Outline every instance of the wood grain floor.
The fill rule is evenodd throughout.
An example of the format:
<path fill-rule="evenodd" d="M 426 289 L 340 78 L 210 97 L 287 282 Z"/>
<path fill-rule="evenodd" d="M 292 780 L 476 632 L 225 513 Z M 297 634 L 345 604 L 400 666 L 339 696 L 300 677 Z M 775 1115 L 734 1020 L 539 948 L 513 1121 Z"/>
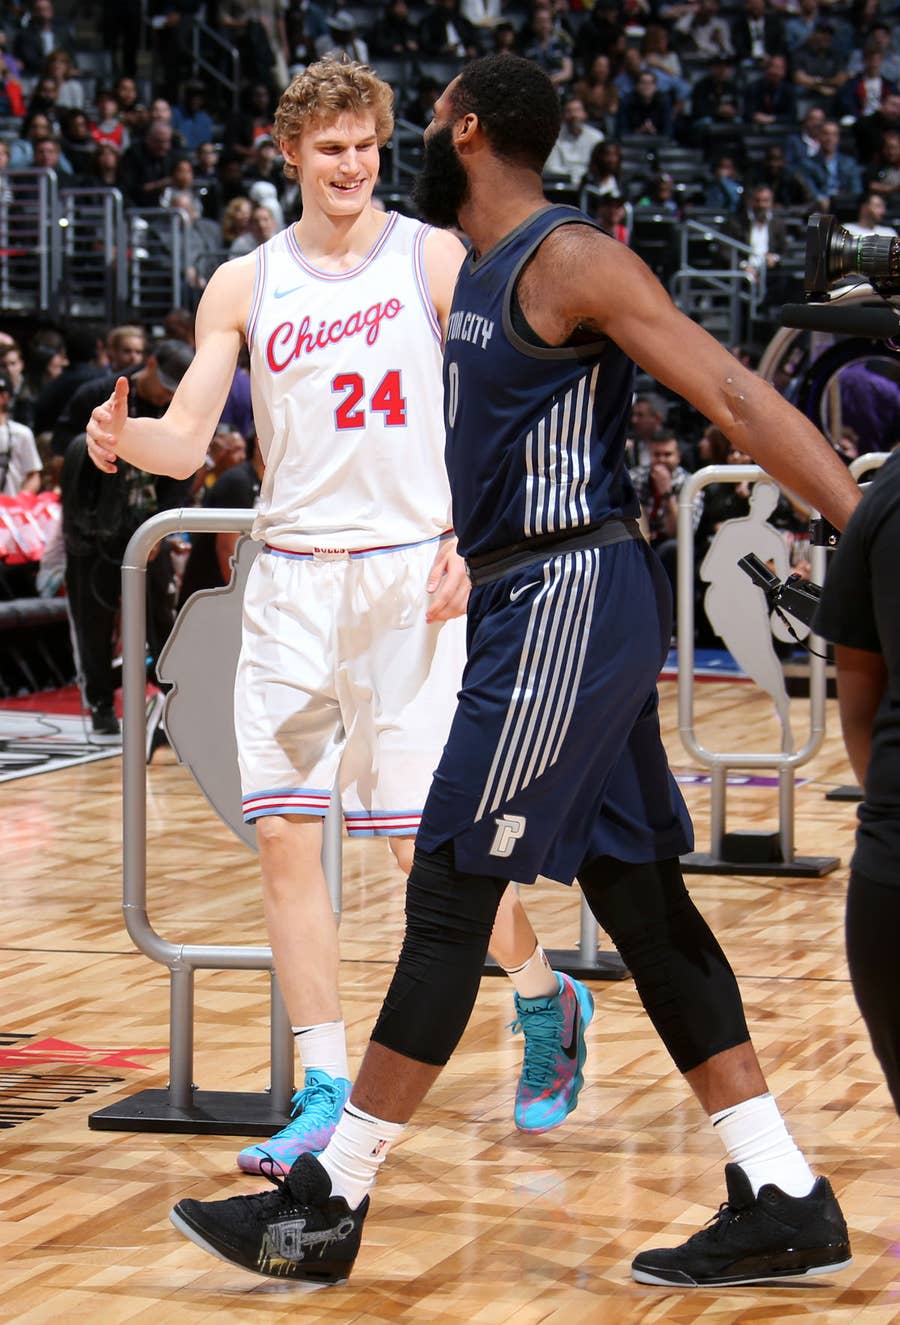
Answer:
<path fill-rule="evenodd" d="M 801 1288 L 673 1291 L 637 1286 L 629 1278 L 629 1260 L 640 1247 L 682 1240 L 710 1216 L 723 1195 L 721 1149 L 641 1012 L 632 983 L 598 984 L 583 1101 L 566 1126 L 543 1138 L 517 1134 L 510 1116 L 521 1048 L 510 1035 L 511 999 L 505 981 L 486 978 L 464 1042 L 384 1173 L 366 1227 L 366 1241 L 349 1286 L 310 1294 L 234 1272 L 178 1237 L 165 1217 L 175 1199 L 247 1192 L 260 1185 L 236 1172 L 234 1139 L 91 1132 L 85 1120 L 94 1109 L 167 1078 L 165 1050 L 168 1021 L 167 973 L 132 950 L 121 923 L 119 761 L 114 760 L 2 785 L 0 949 L 0 1319 L 30 1325 L 273 1321 L 507 1325 L 618 1325 L 631 1322 L 860 1322 L 871 1325 L 900 1321 L 900 1131 L 852 997 L 844 961 L 842 928 L 846 867 L 819 880 L 693 876 L 688 883 L 736 967 L 763 1068 L 814 1168 L 831 1176 L 851 1228 L 855 1264 L 833 1280 Z M 254 858 L 214 821 L 190 778 L 164 750 L 152 765 L 149 790 L 149 914 L 160 933 L 197 942 L 264 942 Z M 354 1062 L 359 1057 L 390 974 L 402 926 L 402 885 L 382 843 L 346 845 L 342 991 Z M 268 986 L 262 973 L 207 972 L 197 977 L 196 1077 L 201 1087 L 258 1090 L 268 1083 Z M 849 855 L 855 809 L 822 799 L 827 787 L 852 780 L 829 708 L 830 736 L 797 791 L 797 851 Z M 700 737 L 725 747 L 777 742 L 764 701 L 751 686 L 718 684 L 699 688 Z M 547 883 L 525 897 L 546 946 L 572 947 L 578 934 L 578 897 Z M 738 788 L 729 797 L 729 827 L 773 825 L 776 792 L 768 788 Z M 688 769 L 675 732 L 674 684 L 665 683 L 663 712 L 673 766 Z M 701 848 L 708 842 L 707 791 L 695 785 L 687 791 Z"/>

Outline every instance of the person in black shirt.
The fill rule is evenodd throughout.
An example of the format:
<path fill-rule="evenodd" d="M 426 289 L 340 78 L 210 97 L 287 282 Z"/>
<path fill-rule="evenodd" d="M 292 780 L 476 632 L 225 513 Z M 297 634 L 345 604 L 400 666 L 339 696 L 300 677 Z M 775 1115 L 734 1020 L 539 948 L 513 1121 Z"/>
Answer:
<path fill-rule="evenodd" d="M 896 569 L 900 561 L 900 454 L 895 452 L 887 460 L 847 525 L 831 563 L 814 628 L 835 644 L 838 696 L 843 734 L 851 764 L 863 790 L 847 899 L 846 926 L 847 957 L 854 991 L 897 1109 L 900 1114 L 900 986 L 896 968 L 900 934 L 900 583 Z"/>
<path fill-rule="evenodd" d="M 229 581 L 231 572 L 230 563 L 239 535 L 231 532 L 195 533 L 191 535 L 191 551 L 184 572 L 180 593 L 179 606 L 183 606 L 190 596 L 201 589 L 222 587 Z M 255 509 L 260 490 L 264 466 L 261 453 L 254 440 L 250 445 L 248 459 L 226 470 L 206 492 L 202 504 L 204 508 L 223 509 Z"/>

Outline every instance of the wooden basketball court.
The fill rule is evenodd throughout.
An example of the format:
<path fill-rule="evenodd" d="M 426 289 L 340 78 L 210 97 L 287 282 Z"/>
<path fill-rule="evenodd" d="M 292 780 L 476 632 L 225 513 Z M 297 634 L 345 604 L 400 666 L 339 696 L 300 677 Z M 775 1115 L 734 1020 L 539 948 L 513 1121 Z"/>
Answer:
<path fill-rule="evenodd" d="M 512 1104 L 522 1045 L 510 1035 L 511 993 L 506 980 L 486 978 L 465 1040 L 381 1177 L 351 1284 L 310 1294 L 235 1271 L 183 1240 L 166 1220 L 174 1200 L 248 1193 L 265 1184 L 238 1174 L 234 1160 L 240 1139 L 89 1131 L 88 1114 L 139 1089 L 166 1084 L 168 973 L 132 949 L 121 920 L 120 761 L 112 759 L 3 785 L 0 1071 L 0 1319 L 23 1325 L 227 1322 L 414 1322 L 418 1325 L 625 1325 L 629 1322 L 808 1322 L 872 1325 L 900 1321 L 900 1130 L 853 999 L 843 953 L 843 908 L 855 806 L 824 801 L 827 788 L 852 780 L 829 701 L 829 736 L 797 790 L 797 851 L 842 856 L 842 869 L 817 880 L 690 876 L 687 882 L 737 969 L 760 1059 L 796 1137 L 816 1170 L 830 1175 L 850 1225 L 855 1263 L 835 1279 L 794 1287 L 677 1291 L 634 1285 L 629 1260 L 641 1247 L 680 1242 L 711 1215 L 724 1195 L 722 1150 L 644 1017 L 631 982 L 597 985 L 585 1090 L 567 1125 L 546 1136 L 525 1137 L 512 1126 Z M 189 775 L 163 750 L 153 760 L 148 787 L 150 920 L 163 937 L 198 942 L 265 942 L 254 858 L 214 819 Z M 345 844 L 342 990 L 353 1064 L 357 1063 L 391 973 L 402 929 L 403 887 L 383 842 Z M 259 1090 L 268 1084 L 268 982 L 263 972 L 204 972 L 197 977 L 196 1078 L 201 1088 Z M 768 699 L 749 685 L 723 683 L 698 687 L 698 733 L 718 748 L 778 748 Z M 578 936 L 578 895 L 543 883 L 525 897 L 545 946 L 571 948 Z M 778 797 L 774 787 L 747 787 L 729 792 L 729 828 L 772 826 Z M 674 682 L 662 685 L 664 722 L 673 767 L 689 768 L 677 737 Z M 687 787 L 700 847 L 708 845 L 707 790 Z M 805 704 L 794 700 L 796 730 L 805 722 Z"/>

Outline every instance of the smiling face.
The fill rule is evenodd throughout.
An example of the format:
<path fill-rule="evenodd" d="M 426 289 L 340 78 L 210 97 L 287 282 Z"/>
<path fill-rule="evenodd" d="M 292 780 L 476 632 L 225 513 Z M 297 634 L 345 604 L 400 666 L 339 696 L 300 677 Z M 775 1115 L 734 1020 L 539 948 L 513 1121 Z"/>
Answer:
<path fill-rule="evenodd" d="M 304 210 L 314 206 L 329 216 L 356 215 L 369 204 L 378 176 L 380 162 L 374 115 L 346 113 L 327 123 L 311 123 L 297 142 L 281 144 L 285 160 L 296 167 L 301 188 Z"/>

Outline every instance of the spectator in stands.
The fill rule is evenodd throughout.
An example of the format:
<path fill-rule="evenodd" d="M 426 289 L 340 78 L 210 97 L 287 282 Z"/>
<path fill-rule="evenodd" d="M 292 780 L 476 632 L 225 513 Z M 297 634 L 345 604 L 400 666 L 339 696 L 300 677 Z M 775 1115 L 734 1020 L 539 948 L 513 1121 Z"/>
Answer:
<path fill-rule="evenodd" d="M 644 65 L 658 74 L 662 73 L 676 82 L 680 82 L 683 78 L 681 62 L 676 52 L 670 48 L 669 31 L 662 23 L 650 22 L 647 26 L 640 47 Z"/>
<path fill-rule="evenodd" d="M 60 147 L 63 154 L 70 164 L 75 175 L 83 177 L 91 174 L 96 150 L 96 143 L 91 134 L 88 118 L 83 109 L 73 108 L 63 114 L 60 135 Z"/>
<path fill-rule="evenodd" d="M 224 204 L 221 185 L 218 176 L 219 155 L 217 146 L 212 142 L 205 142 L 197 150 L 194 171 L 194 188 L 201 203 L 204 215 L 211 220 L 220 221 Z"/>
<path fill-rule="evenodd" d="M 85 105 L 84 89 L 80 81 L 74 59 L 67 50 L 56 49 L 47 57 L 42 72 L 43 77 L 54 79 L 57 85 L 56 104 L 60 110 L 75 108 L 84 109 Z"/>
<path fill-rule="evenodd" d="M 617 118 L 619 103 L 619 95 L 612 78 L 610 57 L 606 53 L 595 56 L 585 78 L 578 80 L 573 86 L 572 93 L 580 98 L 586 109 L 589 122 L 599 128 L 608 136 L 614 132 Z"/>
<path fill-rule="evenodd" d="M 630 241 L 630 230 L 625 202 L 621 195 L 611 192 L 600 193 L 594 202 L 593 209 L 594 219 L 615 239 L 627 245 Z"/>
<path fill-rule="evenodd" d="M 107 364 L 110 372 L 121 374 L 142 364 L 146 356 L 146 336 L 142 327 L 132 324 L 124 324 L 110 329 L 105 341 Z"/>
<path fill-rule="evenodd" d="M 231 577 L 231 560 L 239 537 L 237 533 L 228 532 L 214 534 L 196 533 L 192 535 L 190 555 L 183 576 L 180 594 L 180 607 L 197 590 L 221 587 L 228 583 Z M 254 509 L 258 501 L 264 468 L 261 451 L 253 438 L 250 443 L 246 458 L 222 472 L 211 487 L 205 491 L 202 504 L 206 509 Z"/>
<path fill-rule="evenodd" d="M 266 180 L 257 180 L 249 183 L 248 195 L 253 205 L 264 207 L 271 213 L 276 232 L 284 228 L 285 224 L 284 213 L 275 184 Z"/>
<path fill-rule="evenodd" d="M 836 197 L 857 200 L 862 190 L 862 178 L 860 168 L 854 158 L 840 151 L 840 126 L 835 120 L 825 120 L 820 135 L 820 151 L 800 168 L 816 194 L 821 208 L 828 211 Z"/>
<path fill-rule="evenodd" d="M 883 77 L 883 53 L 877 44 L 867 43 L 863 56 L 863 67 L 860 73 L 848 79 L 840 91 L 837 101 L 837 110 L 840 115 L 857 119 L 863 116 L 869 116 L 881 109 L 885 97 L 898 92 L 897 86 Z"/>
<path fill-rule="evenodd" d="M 793 127 L 796 120 L 796 92 L 793 84 L 788 77 L 786 57 L 780 53 L 774 53 L 766 57 L 763 75 L 749 84 L 745 96 L 745 117 L 751 123 L 761 126 L 780 124 L 786 128 Z"/>
<path fill-rule="evenodd" d="M 666 409 L 660 397 L 649 394 L 635 396 L 631 410 L 626 448 L 629 469 L 649 464 L 651 439 L 665 426 Z"/>
<path fill-rule="evenodd" d="M 797 11 L 788 16 L 785 23 L 785 38 L 788 51 L 793 52 L 803 46 L 819 24 L 823 19 L 820 0 L 799 0 Z"/>
<path fill-rule="evenodd" d="M 795 133 L 788 136 L 785 143 L 785 154 L 788 167 L 803 170 L 810 160 L 821 153 L 821 131 L 826 119 L 825 113 L 820 106 L 811 106 L 804 115 L 799 133 Z"/>
<path fill-rule="evenodd" d="M 53 430 L 68 401 L 81 386 L 102 376 L 104 371 L 98 353 L 103 348 L 103 337 L 99 328 L 91 324 L 76 322 L 69 326 L 65 334 L 65 348 L 67 365 L 55 379 L 43 387 L 37 398 L 34 416 L 35 430 L 38 435 Z"/>
<path fill-rule="evenodd" d="M 603 140 L 603 133 L 587 123 L 587 113 L 581 99 L 571 95 L 563 102 L 561 130 L 544 167 L 544 175 L 559 176 L 575 187 L 579 188 L 587 173 L 592 153 Z"/>
<path fill-rule="evenodd" d="M 571 51 L 571 45 L 561 32 L 556 29 L 551 11 L 547 8 L 542 7 L 535 10 L 532 23 L 533 31 L 533 40 L 523 49 L 523 55 L 541 67 L 559 91 L 572 81 L 574 68 Z"/>
<path fill-rule="evenodd" d="M 223 35 L 238 49 L 243 77 L 250 83 L 264 84 L 270 91 L 274 91 L 274 72 L 275 56 L 265 28 L 259 20 L 252 16 L 250 6 L 243 0 L 227 0 L 219 15 L 219 26 Z"/>
<path fill-rule="evenodd" d="M 242 109 L 228 117 L 224 129 L 223 145 L 225 153 L 230 157 L 236 157 L 243 163 L 251 154 L 257 138 L 264 137 L 274 140 L 272 91 L 264 82 L 255 82 L 245 89 L 242 95 Z"/>
<path fill-rule="evenodd" d="M 424 130 L 434 117 L 434 109 L 436 101 L 443 89 L 443 85 L 439 80 L 427 75 L 423 75 L 419 78 L 414 94 L 402 105 L 402 118 Z"/>
<path fill-rule="evenodd" d="M 404 56 L 416 53 L 419 47 L 417 29 L 410 16 L 407 0 L 389 0 L 374 28 L 372 41 L 373 51 L 376 56 Z"/>
<path fill-rule="evenodd" d="M 252 210 L 249 228 L 244 234 L 238 236 L 230 245 L 228 251 L 228 259 L 237 257 L 253 251 L 268 240 L 273 237 L 277 230 L 275 218 L 272 211 L 264 205 L 255 205 Z"/>
<path fill-rule="evenodd" d="M 860 203 L 856 221 L 846 223 L 844 228 L 850 233 L 859 237 L 874 236 L 897 237 L 897 230 L 892 226 L 884 224 L 886 213 L 886 206 L 884 198 L 880 194 L 871 192 L 864 196 Z"/>
<path fill-rule="evenodd" d="M 247 459 L 247 442 L 243 434 L 228 424 L 220 421 L 216 428 L 207 451 L 203 467 L 194 475 L 192 490 L 192 505 L 200 505 L 205 495 L 216 483 L 222 475 Z"/>
<path fill-rule="evenodd" d="M 24 118 L 25 112 L 25 105 L 21 86 L 18 80 L 4 67 L 0 70 L 0 117 L 7 119 L 15 118 L 20 119 Z"/>
<path fill-rule="evenodd" d="M 711 126 L 724 126 L 737 123 L 741 118 L 741 100 L 735 77 L 734 61 L 725 55 L 718 55 L 711 60 L 708 73 L 698 79 L 693 88 L 691 98 L 691 117 L 697 141 L 704 144 L 708 141 L 707 132 Z"/>
<path fill-rule="evenodd" d="M 160 120 L 149 124 L 144 138 L 133 142 L 124 154 L 122 160 L 123 177 L 127 194 L 132 205 L 139 207 L 155 207 L 166 188 L 170 187 L 172 170 L 176 157 L 172 144 L 172 129 Z"/>
<path fill-rule="evenodd" d="M 33 146 L 33 168 L 38 169 L 52 170 L 59 175 L 68 177 L 62 184 L 75 182 L 75 177 L 70 163 L 62 151 L 60 141 L 56 138 L 50 136 L 35 139 Z"/>
<path fill-rule="evenodd" d="M 619 134 L 642 134 L 651 137 L 669 137 L 672 128 L 671 107 L 668 99 L 658 88 L 656 75 L 650 70 L 642 70 L 638 76 L 634 92 L 625 97 L 621 103 L 619 115 Z"/>
<path fill-rule="evenodd" d="M 32 77 L 39 75 L 46 59 L 54 50 L 74 49 L 74 37 L 70 26 L 56 17 L 52 0 L 32 0 L 29 11 L 24 16 L 14 43 L 14 54 L 22 62 L 24 73 Z"/>
<path fill-rule="evenodd" d="M 215 136 L 215 127 L 213 119 L 206 107 L 207 94 L 205 85 L 202 81 L 191 79 L 184 84 L 181 101 L 172 108 L 172 120 L 173 128 L 180 136 L 185 148 L 193 154 L 202 143 L 212 140 Z"/>
<path fill-rule="evenodd" d="M 697 4 L 675 22 L 674 30 L 681 49 L 692 54 L 710 57 L 733 54 L 730 31 L 727 22 L 720 16 L 718 0 L 698 0 Z"/>
<path fill-rule="evenodd" d="M 0 26 L 0 77 L 7 76 L 17 82 L 21 80 L 22 67 L 21 62 L 10 53 L 6 29 Z"/>
<path fill-rule="evenodd" d="M 636 203 L 636 210 L 652 212 L 657 215 L 679 218 L 681 214 L 681 209 L 675 197 L 674 179 L 670 174 L 664 172 L 654 175 L 649 183 L 647 190 L 638 199 Z"/>
<path fill-rule="evenodd" d="M 478 52 L 478 40 L 476 30 L 459 11 L 459 0 L 435 0 L 434 4 L 424 15 L 419 24 L 418 37 L 420 50 L 426 55 L 459 58 L 473 58 Z"/>
<path fill-rule="evenodd" d="M 805 42 L 795 51 L 793 78 L 795 83 L 807 97 L 813 97 L 828 114 L 831 110 L 836 95 L 848 78 L 841 55 L 834 49 L 833 37 L 834 29 L 830 22 L 819 22 Z"/>
<path fill-rule="evenodd" d="M 123 181 L 121 155 L 114 142 L 109 140 L 98 142 L 95 146 L 93 160 L 87 173 L 88 179 L 97 185 L 123 189 Z"/>
<path fill-rule="evenodd" d="M 114 707 L 113 637 L 121 590 L 121 559 L 130 534 L 150 515 L 188 503 L 192 479 L 177 480 L 149 475 L 121 462 L 115 475 L 100 475 L 87 458 L 81 435 L 93 408 L 109 395 L 119 374 L 109 374 L 85 385 L 72 397 L 54 435 L 54 452 L 67 454 L 62 477 L 63 526 L 66 549 L 67 600 L 72 622 L 84 699 L 90 711 L 94 739 L 118 740 L 119 726 Z M 193 358 L 193 350 L 180 342 L 162 341 L 144 365 L 130 371 L 129 416 L 160 418 Z M 148 568 L 148 644 L 151 656 L 157 657 L 174 619 L 174 584 L 169 546 L 164 543 Z"/>
<path fill-rule="evenodd" d="M 892 27 L 886 20 L 877 20 L 865 32 L 863 46 L 851 52 L 847 67 L 851 77 L 861 73 L 863 69 L 866 50 L 870 47 L 879 50 L 882 56 L 881 77 L 900 88 L 900 44 L 896 49 L 892 45 Z"/>
<path fill-rule="evenodd" d="M 159 207 L 172 207 L 172 198 L 175 193 L 188 191 L 193 193 L 195 180 L 193 164 L 189 156 L 176 156 L 172 166 L 171 183 L 161 194 L 159 200 Z"/>
<path fill-rule="evenodd" d="M 766 302 L 777 302 L 782 286 L 775 276 L 775 272 L 787 248 L 788 240 L 784 218 L 775 211 L 772 191 L 767 185 L 759 184 L 749 191 L 746 210 L 728 221 L 726 233 L 749 247 L 753 251 L 741 264 L 742 269 L 757 280 L 761 271 L 766 271 Z"/>
<path fill-rule="evenodd" d="M 288 61 L 291 74 L 298 71 L 296 66 L 310 64 L 315 58 L 315 42 L 327 32 L 326 12 L 323 7 L 312 0 L 288 0 L 284 19 L 288 50 Z"/>
<path fill-rule="evenodd" d="M 41 463 L 34 436 L 30 428 L 14 419 L 11 412 L 14 390 L 13 381 L 4 368 L 0 373 L 0 495 L 17 495 L 22 492 L 39 492 L 41 484 Z"/>
<path fill-rule="evenodd" d="M 774 143 L 766 149 L 762 165 L 753 172 L 751 177 L 752 183 L 766 185 L 772 191 L 774 206 L 784 215 L 805 218 L 817 207 L 816 195 L 806 177 L 802 173 L 787 166 L 784 150 L 779 144 Z"/>
<path fill-rule="evenodd" d="M 783 19 L 776 10 L 767 10 L 766 0 L 744 0 L 743 12 L 734 18 L 731 25 L 731 41 L 735 56 L 740 63 L 762 66 L 769 56 L 785 54 L 786 42 Z"/>
<path fill-rule="evenodd" d="M 182 292 L 182 302 L 189 308 L 195 308 L 210 277 L 223 258 L 223 253 L 220 228 L 216 223 L 203 217 L 200 205 L 193 191 L 188 189 L 172 192 L 170 206 L 184 217 L 187 226 L 183 233 L 186 288 Z M 164 232 L 167 239 L 171 232 Z"/>
<path fill-rule="evenodd" d="M 869 173 L 867 181 L 867 188 L 880 196 L 888 203 L 893 203 L 900 195 L 900 131 L 891 131 L 883 134 L 881 148 L 873 168 Z"/>
<path fill-rule="evenodd" d="M 607 193 L 624 196 L 622 180 L 622 150 L 619 142 L 607 140 L 599 143 L 593 148 L 584 182 L 592 187 L 597 194 Z"/>
<path fill-rule="evenodd" d="M 115 85 L 115 91 L 118 109 L 118 118 L 133 137 L 141 136 L 145 131 L 148 121 L 148 114 L 146 108 L 139 99 L 136 81 L 132 76 L 121 75 Z M 125 143 L 123 150 L 129 145 Z"/>
<path fill-rule="evenodd" d="M 223 409 L 220 422 L 239 432 L 248 442 L 255 433 L 253 415 L 251 386 L 249 368 L 249 354 L 245 346 L 241 351 L 230 390 Z"/>
<path fill-rule="evenodd" d="M 886 95 L 880 110 L 857 120 L 854 129 L 857 142 L 857 156 L 864 165 L 872 165 L 881 150 L 884 134 L 893 131 L 900 132 L 900 92 Z"/>
<path fill-rule="evenodd" d="M 251 189 L 256 184 L 264 183 L 271 186 L 280 203 L 285 187 L 285 181 L 280 153 L 274 141 L 265 137 L 256 138 L 252 152 L 244 167 L 243 178 L 247 195 L 252 197 Z"/>
<path fill-rule="evenodd" d="M 130 145 L 130 133 L 120 119 L 118 101 L 114 92 L 108 88 L 102 88 L 97 91 L 95 98 L 95 115 L 90 125 L 91 134 L 96 142 L 110 141 L 114 143 L 120 153 Z"/>
<path fill-rule="evenodd" d="M 327 56 L 338 57 L 345 56 L 351 60 L 366 64 L 369 60 L 368 44 L 360 29 L 358 22 L 353 12 L 345 8 L 339 8 L 327 18 L 328 33 L 316 42 L 316 54 L 321 58 Z"/>
<path fill-rule="evenodd" d="M 631 480 L 641 507 L 642 517 L 649 543 L 661 560 L 670 582 L 674 599 L 677 603 L 677 551 L 678 495 L 690 475 L 681 463 L 681 452 L 679 442 L 672 429 L 662 426 L 650 440 L 648 462 L 631 470 Z M 703 510 L 703 490 L 695 498 L 692 509 L 693 527 L 696 534 Z"/>
<path fill-rule="evenodd" d="M 726 216 L 733 216 L 740 210 L 743 199 L 744 188 L 739 178 L 734 158 L 729 155 L 721 155 L 715 162 L 713 180 L 707 185 L 704 196 L 704 206 L 721 212 Z"/>
<path fill-rule="evenodd" d="M 163 320 L 163 332 L 166 340 L 175 340 L 180 341 L 195 349 L 195 314 L 190 310 L 176 306 L 166 314 Z"/>
<path fill-rule="evenodd" d="M 229 248 L 235 240 L 249 231 L 253 209 L 253 205 L 250 199 L 244 196 L 240 196 L 232 199 L 227 205 L 224 211 L 221 225 L 223 246 Z"/>
<path fill-rule="evenodd" d="M 9 408 L 10 415 L 13 420 L 26 426 L 33 431 L 34 397 L 30 391 L 25 376 L 25 366 L 23 354 L 17 342 L 11 337 L 0 342 L 0 372 L 6 376 L 11 385 Z"/>
<path fill-rule="evenodd" d="M 41 75 L 35 84 L 28 102 L 27 114 L 28 118 L 35 113 L 44 113 L 50 121 L 53 133 L 58 130 L 58 109 L 57 105 L 58 87 L 56 80 L 48 76 Z"/>
<path fill-rule="evenodd" d="M 136 75 L 138 54 L 144 10 L 144 0 L 101 0 L 101 35 L 103 48 L 112 60 L 113 67 L 132 78 Z"/>
<path fill-rule="evenodd" d="M 164 94 L 170 99 L 177 97 L 177 90 L 183 79 L 189 75 L 191 66 L 191 35 L 201 4 L 201 0 L 150 0 L 148 8 L 149 26 L 156 67 L 161 72 Z M 220 15 L 220 23 L 224 25 L 224 17 Z"/>

